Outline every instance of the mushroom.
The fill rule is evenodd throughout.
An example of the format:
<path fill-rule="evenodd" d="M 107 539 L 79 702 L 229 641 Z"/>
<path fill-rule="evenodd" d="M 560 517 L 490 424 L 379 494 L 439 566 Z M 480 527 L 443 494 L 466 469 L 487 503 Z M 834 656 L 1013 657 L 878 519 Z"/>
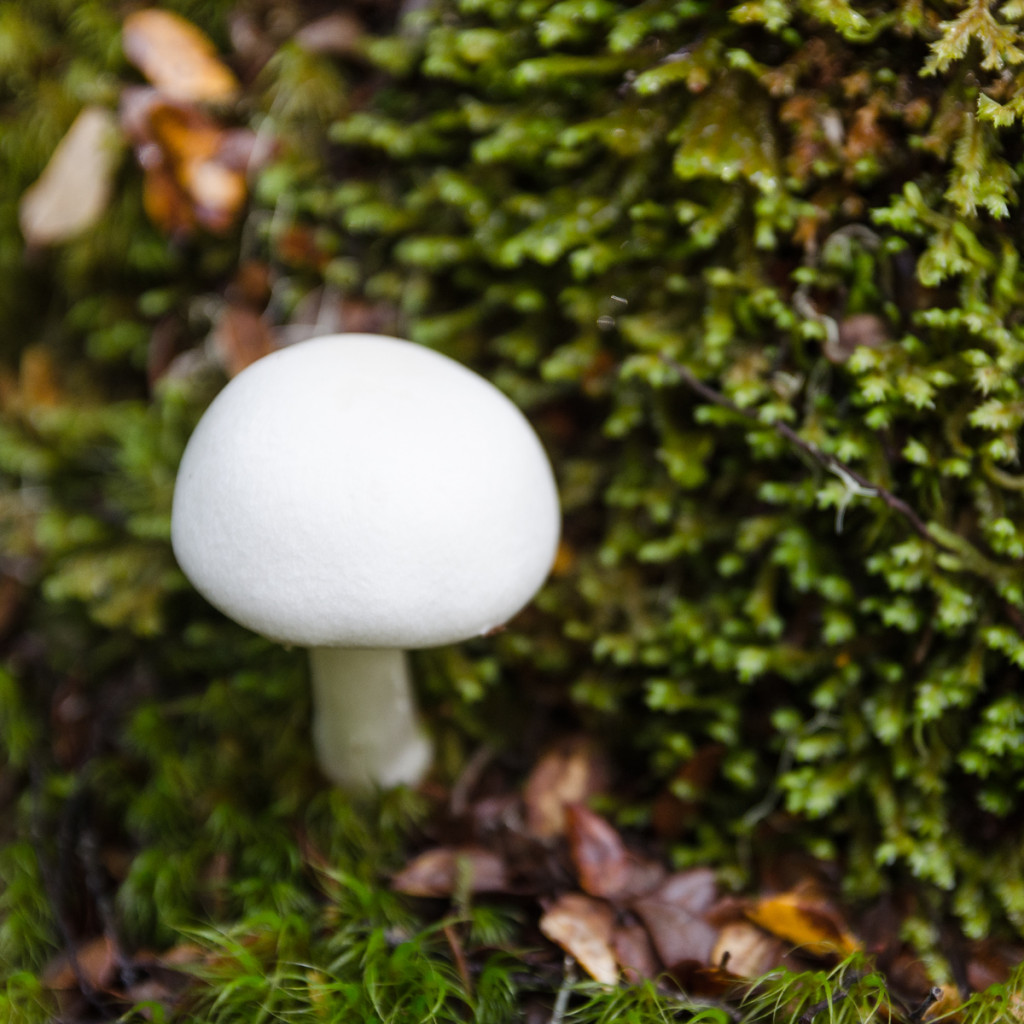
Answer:
<path fill-rule="evenodd" d="M 273 640 L 310 648 L 314 745 L 322 770 L 333 782 L 356 793 L 418 782 L 430 765 L 433 750 L 415 710 L 405 652 L 486 635 L 522 608 L 542 585 L 553 563 L 560 527 L 558 496 L 549 460 L 526 417 L 499 389 L 461 364 L 418 344 L 378 335 L 340 334 L 312 339 L 267 355 L 232 379 L 209 406 L 186 446 L 176 482 L 172 514 L 172 545 L 180 566 L 199 592 L 231 619 Z"/>

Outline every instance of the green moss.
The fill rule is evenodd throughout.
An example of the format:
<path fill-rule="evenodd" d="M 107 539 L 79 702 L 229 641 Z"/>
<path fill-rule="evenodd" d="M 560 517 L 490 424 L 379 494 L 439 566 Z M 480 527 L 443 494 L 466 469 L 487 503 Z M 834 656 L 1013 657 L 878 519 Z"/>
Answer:
<path fill-rule="evenodd" d="M 1023 290 L 1009 214 L 1016 207 L 1019 150 L 1009 132 L 1017 89 L 998 73 L 1015 62 L 1016 24 L 978 7 L 943 25 L 930 8 L 892 2 L 865 11 L 843 3 L 513 5 L 445 2 L 421 13 L 373 106 L 335 126 L 354 173 L 335 195 L 333 216 L 348 234 L 342 253 L 361 264 L 366 293 L 401 303 L 407 333 L 490 370 L 545 430 L 566 492 L 566 540 L 575 558 L 539 601 L 548 618 L 517 651 L 561 649 L 554 674 L 586 719 L 647 759 L 651 794 L 708 743 L 726 745 L 720 776 L 703 796 L 700 841 L 715 858 L 734 837 L 773 824 L 754 808 L 781 807 L 813 850 L 849 849 L 848 892 L 861 897 L 914 877 L 941 896 L 967 884 L 1005 922 L 1019 918 L 1008 872 L 978 872 L 980 850 L 1004 866 L 1014 854 L 1021 800 L 1015 739 L 1022 580 L 1013 531 L 1022 511 L 1015 472 L 1023 343 L 1015 311 Z M 719 395 L 711 401 L 675 370 L 678 366 Z"/>

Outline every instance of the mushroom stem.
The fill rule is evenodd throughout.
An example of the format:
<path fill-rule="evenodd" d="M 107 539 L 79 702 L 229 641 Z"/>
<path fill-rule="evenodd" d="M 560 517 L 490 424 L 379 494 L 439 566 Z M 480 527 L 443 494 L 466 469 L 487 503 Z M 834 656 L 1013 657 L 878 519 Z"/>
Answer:
<path fill-rule="evenodd" d="M 310 649 L 313 708 L 313 739 L 318 761 L 325 775 L 342 788 L 354 793 L 366 793 L 399 785 L 418 783 L 426 771 L 432 758 L 432 745 L 419 721 L 413 699 L 405 650 L 388 648 L 374 649 L 315 647 Z"/>

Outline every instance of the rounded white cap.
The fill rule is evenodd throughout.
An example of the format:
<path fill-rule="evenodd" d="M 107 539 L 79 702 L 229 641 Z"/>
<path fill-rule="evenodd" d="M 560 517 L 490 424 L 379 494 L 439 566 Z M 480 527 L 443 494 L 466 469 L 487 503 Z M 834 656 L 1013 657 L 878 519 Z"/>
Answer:
<path fill-rule="evenodd" d="M 554 558 L 560 527 L 558 496 L 550 464 L 534 431 L 519 409 L 491 383 L 450 359 L 417 344 L 376 335 L 344 334 L 311 339 L 261 358 L 228 383 L 203 416 L 185 450 L 175 487 L 171 539 L 178 563 L 197 589 L 215 606 L 242 625 L 278 641 L 313 647 L 428 647 L 467 639 L 500 625 L 527 603 L 546 578 Z"/>

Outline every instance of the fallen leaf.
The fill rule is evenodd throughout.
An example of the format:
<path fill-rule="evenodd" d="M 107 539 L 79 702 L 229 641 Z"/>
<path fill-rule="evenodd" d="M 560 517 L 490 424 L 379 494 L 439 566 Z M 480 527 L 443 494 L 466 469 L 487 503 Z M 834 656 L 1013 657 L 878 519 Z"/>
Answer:
<path fill-rule="evenodd" d="M 616 927 L 613 932 L 611 944 L 614 955 L 627 982 L 631 984 L 636 984 L 645 979 L 650 980 L 656 978 L 660 972 L 660 965 L 649 935 L 645 927 L 639 923 Z"/>
<path fill-rule="evenodd" d="M 540 927 L 543 934 L 575 959 L 586 972 L 599 983 L 613 985 L 619 981 L 619 971 L 612 946 L 615 915 L 611 907 L 603 901 L 578 893 L 567 893 L 558 898 L 541 916 Z"/>
<path fill-rule="evenodd" d="M 236 77 L 218 57 L 212 41 L 195 25 L 172 12 L 150 8 L 134 12 L 124 20 L 122 35 L 122 47 L 126 57 L 158 89 L 169 97 L 182 100 L 204 102 L 228 102 L 237 95 L 239 87 Z"/>
<path fill-rule="evenodd" d="M 154 223 L 169 235 L 189 235 L 199 226 L 218 234 L 229 229 L 238 218 L 247 197 L 247 172 L 270 154 L 256 152 L 255 134 L 245 129 L 226 129 L 196 106 L 168 98 L 157 91 L 141 87 L 123 91 L 120 115 L 123 129 L 134 144 L 138 160 L 144 172 L 144 201 L 147 214 Z"/>
<path fill-rule="evenodd" d="M 219 361 L 229 376 L 234 377 L 249 365 L 273 350 L 274 342 L 272 331 L 261 316 L 244 306 L 227 304 L 222 309 L 211 336 L 213 347 Z"/>
<path fill-rule="evenodd" d="M 502 892 L 508 890 L 509 882 L 504 862 L 501 857 L 485 849 L 474 847 L 443 847 L 424 852 L 415 858 L 392 878 L 392 886 L 395 890 L 413 896 L 438 898 L 451 896 L 461 889 L 470 892 Z"/>
<path fill-rule="evenodd" d="M 860 944 L 848 931 L 838 912 L 813 885 L 803 885 L 784 893 L 760 899 L 746 910 L 747 917 L 770 933 L 786 940 L 805 952 L 815 956 L 847 955 L 860 949 Z"/>
<path fill-rule="evenodd" d="M 642 898 L 632 901 L 631 908 L 643 922 L 663 963 L 669 968 L 691 961 L 703 965 L 709 965 L 718 931 L 704 916 L 713 904 L 717 891 L 714 874 L 710 869 L 698 868 L 672 875 L 655 890 Z"/>
<path fill-rule="evenodd" d="M 538 838 L 551 838 L 565 834 L 567 823 L 567 806 L 579 804 L 601 791 L 607 779 L 607 771 L 596 745 L 587 737 L 572 737 L 561 742 L 541 756 L 526 782 L 523 793 L 527 830 Z"/>
<path fill-rule="evenodd" d="M 79 988 L 79 980 L 92 989 L 104 989 L 111 985 L 117 974 L 117 951 L 114 943 L 108 936 L 102 935 L 92 939 L 77 947 L 73 954 L 63 953 L 50 962 L 43 970 L 42 981 L 51 991 L 74 990 Z"/>
<path fill-rule="evenodd" d="M 711 953 L 710 960 L 712 964 L 727 969 L 731 973 L 742 978 L 757 978 L 779 964 L 785 953 L 784 944 L 777 937 L 769 935 L 762 929 L 748 922 L 740 921 L 725 925 L 720 932 Z"/>
<path fill-rule="evenodd" d="M 695 961 L 689 960 L 677 964 L 667 974 L 683 992 L 691 998 L 720 1000 L 736 992 L 744 983 L 744 979 L 723 966 L 707 966 Z"/>
<path fill-rule="evenodd" d="M 166 166 L 158 165 L 145 168 L 143 187 L 143 204 L 147 217 L 166 234 L 174 237 L 190 235 L 198 226 L 198 221 L 188 197 L 180 187 L 173 173 Z"/>
<path fill-rule="evenodd" d="M 120 159 L 120 136 L 115 115 L 104 107 L 92 106 L 83 109 L 55 150 L 39 178 L 22 196 L 19 207 L 19 221 L 23 237 L 30 246 L 45 246 L 63 242 L 82 234 L 98 222 L 109 205 L 115 173 Z"/>
<path fill-rule="evenodd" d="M 628 851 L 619 834 L 609 822 L 580 803 L 567 806 L 567 830 L 572 860 L 582 889 L 589 894 L 611 900 L 633 898 L 653 889 L 664 876 L 664 869 L 656 863 L 640 859 Z"/>
<path fill-rule="evenodd" d="M 1000 948 L 989 942 L 983 941 L 973 945 L 967 967 L 967 981 L 973 991 L 982 991 L 996 984 L 1004 984 L 1012 973 L 1015 966 L 1024 962 L 1024 951 L 1020 947 Z"/>
<path fill-rule="evenodd" d="M 217 232 L 227 230 L 235 220 L 245 201 L 247 188 L 244 170 L 237 168 L 237 159 L 225 160 L 223 150 L 230 134 L 198 109 L 171 103 L 157 103 L 150 109 L 149 126 L 152 134 L 176 180 L 191 202 L 196 220 L 205 228 Z"/>

